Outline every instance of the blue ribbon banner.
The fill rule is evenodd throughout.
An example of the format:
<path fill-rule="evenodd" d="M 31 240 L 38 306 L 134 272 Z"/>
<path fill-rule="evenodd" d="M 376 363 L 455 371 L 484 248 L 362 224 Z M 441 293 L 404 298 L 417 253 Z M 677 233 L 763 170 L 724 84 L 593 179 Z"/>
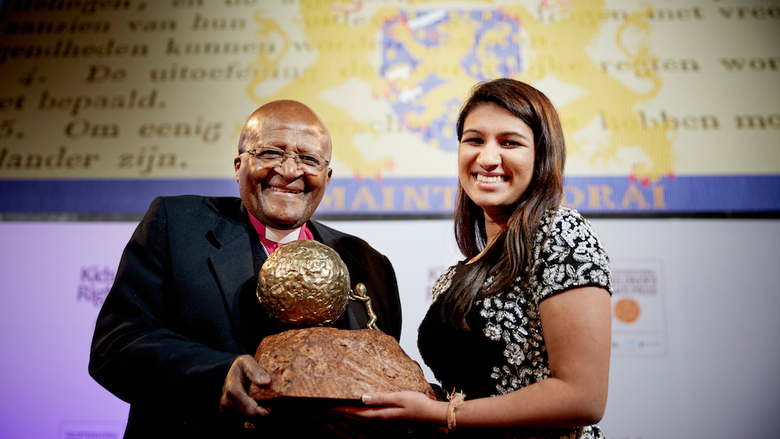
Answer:
<path fill-rule="evenodd" d="M 583 213 L 612 214 L 672 214 L 780 212 L 780 176 L 680 176 L 649 182 L 634 181 L 625 177 L 570 177 L 565 180 L 565 204 Z M 162 195 L 197 194 L 211 196 L 238 196 L 237 184 L 231 179 L 163 179 L 159 180 L 0 180 L 0 213 L 33 214 L 143 214 L 154 197 Z M 359 216 L 428 215 L 451 215 L 454 209 L 457 182 L 455 178 L 389 178 L 380 180 L 332 179 L 317 215 Z"/>

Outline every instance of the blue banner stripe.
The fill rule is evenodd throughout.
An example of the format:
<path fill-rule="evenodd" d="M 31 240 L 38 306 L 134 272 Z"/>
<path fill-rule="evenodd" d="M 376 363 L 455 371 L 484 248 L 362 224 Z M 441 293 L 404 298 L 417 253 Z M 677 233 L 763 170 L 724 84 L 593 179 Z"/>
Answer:
<path fill-rule="evenodd" d="M 144 213 L 155 196 L 165 195 L 197 194 L 213 196 L 238 195 L 238 188 L 236 182 L 230 179 L 188 179 L 184 180 L 0 180 L 0 212 L 5 213 Z"/>
<path fill-rule="evenodd" d="M 694 213 L 773 212 L 780 211 L 780 176 L 681 176 L 644 183 L 621 177 L 570 177 L 566 179 L 566 204 L 585 213 L 643 213 Z M 159 180 L 0 180 L 0 213 L 144 213 L 153 198 L 160 195 L 196 194 L 214 196 L 238 196 L 237 184 L 231 179 L 163 179 Z M 376 180 L 337 179 L 333 178 L 317 214 L 339 215 L 451 214 L 454 206 L 456 178 L 392 178 Z"/>

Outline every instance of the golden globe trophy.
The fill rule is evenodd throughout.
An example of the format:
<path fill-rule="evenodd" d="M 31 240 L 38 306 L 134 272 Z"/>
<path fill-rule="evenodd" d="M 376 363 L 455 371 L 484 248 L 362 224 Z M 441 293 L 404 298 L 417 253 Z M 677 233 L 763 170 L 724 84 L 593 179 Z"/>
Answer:
<path fill-rule="evenodd" d="M 349 274 L 346 266 L 335 251 L 322 243 L 310 240 L 301 240 L 284 244 L 275 250 L 261 268 L 258 278 L 257 297 L 271 318 L 282 326 L 290 329 L 278 334 L 267 336 L 260 343 L 255 358 L 272 378 L 269 386 L 251 385 L 249 395 L 263 404 L 273 406 L 275 402 L 293 400 L 299 405 L 306 400 L 330 400 L 328 405 L 355 404 L 366 392 L 390 392 L 408 390 L 424 393 L 432 399 L 436 399 L 433 388 L 426 380 L 420 366 L 407 355 L 394 338 L 376 329 L 374 314 L 364 286 L 360 283 L 351 292 Z M 330 327 L 345 311 L 349 298 L 364 303 L 369 317 L 369 329 L 346 330 Z"/>

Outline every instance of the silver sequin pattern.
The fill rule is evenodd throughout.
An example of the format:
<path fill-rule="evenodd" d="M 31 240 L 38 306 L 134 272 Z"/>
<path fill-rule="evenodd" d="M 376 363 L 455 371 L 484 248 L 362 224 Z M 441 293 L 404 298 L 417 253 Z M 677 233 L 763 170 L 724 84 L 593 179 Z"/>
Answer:
<path fill-rule="evenodd" d="M 507 290 L 475 302 L 475 306 L 484 323 L 481 331 L 489 340 L 503 342 L 503 362 L 493 366 L 491 377 L 495 382 L 495 396 L 506 394 L 548 378 L 550 373 L 539 313 L 539 305 L 546 297 L 580 286 L 593 285 L 603 287 L 612 292 L 608 257 L 592 230 L 591 226 L 576 210 L 560 207 L 544 216 L 535 240 L 533 251 L 534 260 L 530 281 L 526 283 L 519 277 Z M 596 425 L 577 428 L 551 431 L 542 436 L 529 436 L 541 439 L 596 439 L 604 437 Z M 434 300 L 449 288 L 456 267 L 451 267 L 439 277 L 433 289 Z M 486 287 L 495 281 L 490 277 L 485 282 Z"/>

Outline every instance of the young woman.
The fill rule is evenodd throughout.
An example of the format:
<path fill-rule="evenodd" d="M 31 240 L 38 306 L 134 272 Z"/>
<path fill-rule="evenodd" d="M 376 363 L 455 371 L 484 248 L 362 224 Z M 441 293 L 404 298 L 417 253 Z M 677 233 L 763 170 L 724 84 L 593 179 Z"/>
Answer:
<path fill-rule="evenodd" d="M 433 303 L 419 329 L 418 346 L 424 360 L 449 395 L 450 401 L 434 401 L 414 392 L 367 394 L 362 398 L 365 406 L 342 409 L 349 416 L 364 419 L 383 419 L 438 425 L 459 436 L 489 437 L 604 438 L 596 423 L 602 418 L 606 406 L 611 342 L 611 286 L 608 258 L 587 221 L 575 211 L 561 206 L 565 152 L 564 139 L 558 115 L 548 98 L 530 85 L 511 79 L 499 79 L 477 85 L 461 111 L 457 124 L 458 140 L 459 199 L 455 214 L 456 240 L 466 259 L 445 271 L 433 287 Z"/>

